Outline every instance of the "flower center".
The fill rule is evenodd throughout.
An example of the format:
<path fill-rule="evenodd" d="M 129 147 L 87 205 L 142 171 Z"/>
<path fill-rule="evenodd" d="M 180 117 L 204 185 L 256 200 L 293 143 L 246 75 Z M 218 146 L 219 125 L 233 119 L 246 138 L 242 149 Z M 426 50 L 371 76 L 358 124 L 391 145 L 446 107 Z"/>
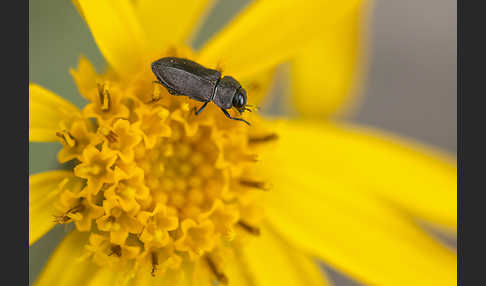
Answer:
<path fill-rule="evenodd" d="M 78 231 L 90 231 L 90 239 L 86 246 L 86 257 L 91 257 L 95 263 L 124 271 L 133 276 L 137 271 L 145 271 L 155 276 L 178 270 L 188 263 L 202 261 L 218 281 L 226 284 L 227 278 L 220 270 L 221 262 L 212 253 L 241 236 L 259 234 L 259 211 L 255 203 L 255 195 L 268 187 L 251 173 L 256 156 L 252 145 L 275 139 L 275 135 L 251 136 L 254 129 L 243 124 L 226 119 L 219 109 L 210 105 L 199 115 L 195 115 L 193 109 L 201 103 L 184 96 L 172 96 L 160 85 L 152 83 L 154 77 L 144 69 L 139 75 L 130 80 L 123 80 L 107 75 L 85 79 L 97 83 L 84 96 L 91 101 L 83 110 L 84 118 L 65 125 L 71 127 L 58 132 L 59 141 L 65 146 L 59 155 L 60 161 L 66 161 L 74 158 L 78 160 L 71 183 L 62 183 L 56 219 L 58 223 L 74 222 Z"/>

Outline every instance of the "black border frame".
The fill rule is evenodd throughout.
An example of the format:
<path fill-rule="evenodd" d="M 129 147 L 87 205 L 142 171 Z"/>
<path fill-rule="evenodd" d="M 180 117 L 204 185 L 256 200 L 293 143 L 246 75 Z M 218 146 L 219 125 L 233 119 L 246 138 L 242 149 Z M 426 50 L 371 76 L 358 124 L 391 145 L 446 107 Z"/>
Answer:
<path fill-rule="evenodd" d="M 28 46 L 28 31 L 29 1 L 13 1 L 4 6 L 0 24 L 2 30 L 2 105 L 1 120 L 3 129 L 2 136 L 4 140 L 1 141 L 4 146 L 2 150 L 2 205 L 0 209 L 0 215 L 2 219 L 2 253 L 1 258 L 6 266 L 1 274 L 9 274 L 1 278 L 5 284 L 20 285 L 28 285 L 28 245 L 28 228 L 29 224 L 28 215 L 29 208 L 28 191 L 28 133 L 28 65 L 29 61 Z"/>
<path fill-rule="evenodd" d="M 481 285 L 485 279 L 484 274 L 485 245 L 486 237 L 483 233 L 485 201 L 480 196 L 484 191 L 484 165 L 486 140 L 484 136 L 484 102 L 484 70 L 486 66 L 485 53 L 486 49 L 484 28 L 486 24 L 484 12 L 486 10 L 484 1 L 462 1 L 458 0 L 457 5 L 458 32 L 457 37 L 457 65 L 458 69 L 457 76 L 458 95 L 457 104 L 458 122 L 457 139 L 458 147 L 457 151 L 458 175 L 458 237 L 457 241 L 458 263 L 458 285 Z M 464 232 L 465 225 L 469 231 Z"/>

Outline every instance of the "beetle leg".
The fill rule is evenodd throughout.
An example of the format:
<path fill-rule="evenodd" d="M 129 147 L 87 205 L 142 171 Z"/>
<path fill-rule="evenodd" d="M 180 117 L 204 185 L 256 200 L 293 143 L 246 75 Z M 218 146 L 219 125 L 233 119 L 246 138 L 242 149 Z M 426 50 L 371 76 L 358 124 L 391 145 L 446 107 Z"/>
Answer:
<path fill-rule="evenodd" d="M 200 109 L 195 112 L 195 115 L 199 115 L 203 110 L 209 102 L 210 101 L 205 102 L 201 107 Z"/>
<path fill-rule="evenodd" d="M 235 120 L 241 121 L 247 124 L 247 125 L 251 125 L 250 123 L 245 120 L 241 118 L 237 118 L 231 117 L 231 116 L 225 109 L 221 108 L 221 109 L 226 116 L 227 117 L 230 119 Z"/>

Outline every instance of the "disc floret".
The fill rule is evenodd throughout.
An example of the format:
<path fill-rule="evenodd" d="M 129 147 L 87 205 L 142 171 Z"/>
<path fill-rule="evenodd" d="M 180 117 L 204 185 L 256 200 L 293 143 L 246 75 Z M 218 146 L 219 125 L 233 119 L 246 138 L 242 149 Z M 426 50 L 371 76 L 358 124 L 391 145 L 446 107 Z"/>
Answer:
<path fill-rule="evenodd" d="M 93 76 L 92 66 L 85 63 L 74 74 L 76 79 L 87 77 L 83 82 L 97 82 L 92 88 L 79 88 L 90 102 L 83 110 L 83 116 L 66 125 L 66 129 L 59 132 L 58 137 L 64 147 L 59 153 L 63 161 L 75 159 L 74 176 L 68 180 L 78 181 L 77 188 L 65 188 L 69 184 L 60 185 L 60 199 L 54 219 L 59 223 L 75 222 L 77 230 L 91 232 L 85 255 L 101 266 L 107 266 L 119 269 L 132 269 L 127 272 L 133 274 L 137 271 L 146 271 L 155 276 L 179 269 L 184 265 L 198 261 L 208 261 L 211 253 L 234 239 L 239 233 L 258 234 L 258 219 L 246 210 L 252 207 L 254 195 L 248 195 L 261 187 L 257 184 L 249 184 L 250 171 L 257 155 L 252 151 L 248 127 L 234 122 L 227 122 L 217 109 L 208 107 L 204 114 L 196 116 L 193 111 L 194 102 L 189 99 L 170 95 L 159 85 L 152 83 L 152 76 L 144 71 L 129 81 L 111 76 Z M 209 259 L 208 269 L 214 268 L 214 262 Z M 214 272 L 216 280 L 225 275 Z"/>

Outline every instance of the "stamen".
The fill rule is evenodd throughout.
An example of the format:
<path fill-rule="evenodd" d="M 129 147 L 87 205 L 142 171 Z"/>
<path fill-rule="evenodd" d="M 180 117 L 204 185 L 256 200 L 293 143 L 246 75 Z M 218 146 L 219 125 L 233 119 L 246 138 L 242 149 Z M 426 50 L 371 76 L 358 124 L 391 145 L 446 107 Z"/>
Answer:
<path fill-rule="evenodd" d="M 112 223 L 116 221 L 116 219 L 113 215 L 111 215 L 109 216 L 104 220 L 108 223 Z"/>
<path fill-rule="evenodd" d="M 109 92 L 105 84 L 98 84 L 99 97 L 102 111 L 105 112 L 109 111 L 109 110 L 111 106 L 111 100 Z"/>
<path fill-rule="evenodd" d="M 226 275 L 222 272 L 218 270 L 215 264 L 209 256 L 205 256 L 207 263 L 212 272 L 216 277 L 219 282 L 225 285 L 228 285 L 228 279 Z"/>
<path fill-rule="evenodd" d="M 158 258 L 156 253 L 155 252 L 151 252 L 152 264 L 152 268 L 151 275 L 155 277 L 155 273 L 157 270 L 158 262 Z"/>
<path fill-rule="evenodd" d="M 261 190 L 268 191 L 269 189 L 268 185 L 265 182 L 255 181 L 244 179 L 240 179 L 239 183 L 244 186 L 252 188 L 260 189 Z"/>
<path fill-rule="evenodd" d="M 67 213 L 73 214 L 84 211 L 85 207 L 83 204 L 79 204 L 75 206 L 67 211 Z"/>
<path fill-rule="evenodd" d="M 74 137 L 73 137 L 69 131 L 65 130 L 64 130 L 60 132 L 56 132 L 56 136 L 64 140 L 65 144 L 72 148 L 75 146 L 76 146 L 77 142 Z"/>
<path fill-rule="evenodd" d="M 250 225 L 245 222 L 241 221 L 238 221 L 238 225 L 244 229 L 248 232 L 253 235 L 260 235 L 260 229 L 256 227 Z"/>
<path fill-rule="evenodd" d="M 53 215 L 54 218 L 53 222 L 59 224 L 65 224 L 67 223 L 72 219 L 66 215 L 63 215 L 59 216 Z"/>
<path fill-rule="evenodd" d="M 103 183 L 102 187 L 101 185 L 100 191 L 105 191 L 113 185 L 114 184 L 104 183 Z M 113 168 L 112 170 L 114 170 Z"/>
<path fill-rule="evenodd" d="M 118 137 L 118 135 L 114 132 L 110 130 L 108 134 L 106 135 L 105 135 L 109 142 L 112 143 L 116 142 Z"/>
<path fill-rule="evenodd" d="M 112 245 L 111 248 L 111 253 L 107 256 L 112 256 L 114 253 L 117 257 L 121 257 L 121 252 L 122 250 L 120 245 Z"/>
<path fill-rule="evenodd" d="M 274 133 L 272 133 L 259 137 L 249 137 L 248 142 L 250 144 L 252 144 L 265 143 L 269 141 L 273 141 L 278 139 L 278 135 Z"/>
<path fill-rule="evenodd" d="M 55 216 L 54 214 L 54 222 L 60 224 L 65 224 L 71 221 L 71 218 L 67 215 L 69 214 L 73 214 L 84 211 L 85 210 L 85 206 L 84 205 L 80 203 L 67 211 L 64 215 L 59 216 Z M 80 202 L 82 201 L 81 199 Z"/>

